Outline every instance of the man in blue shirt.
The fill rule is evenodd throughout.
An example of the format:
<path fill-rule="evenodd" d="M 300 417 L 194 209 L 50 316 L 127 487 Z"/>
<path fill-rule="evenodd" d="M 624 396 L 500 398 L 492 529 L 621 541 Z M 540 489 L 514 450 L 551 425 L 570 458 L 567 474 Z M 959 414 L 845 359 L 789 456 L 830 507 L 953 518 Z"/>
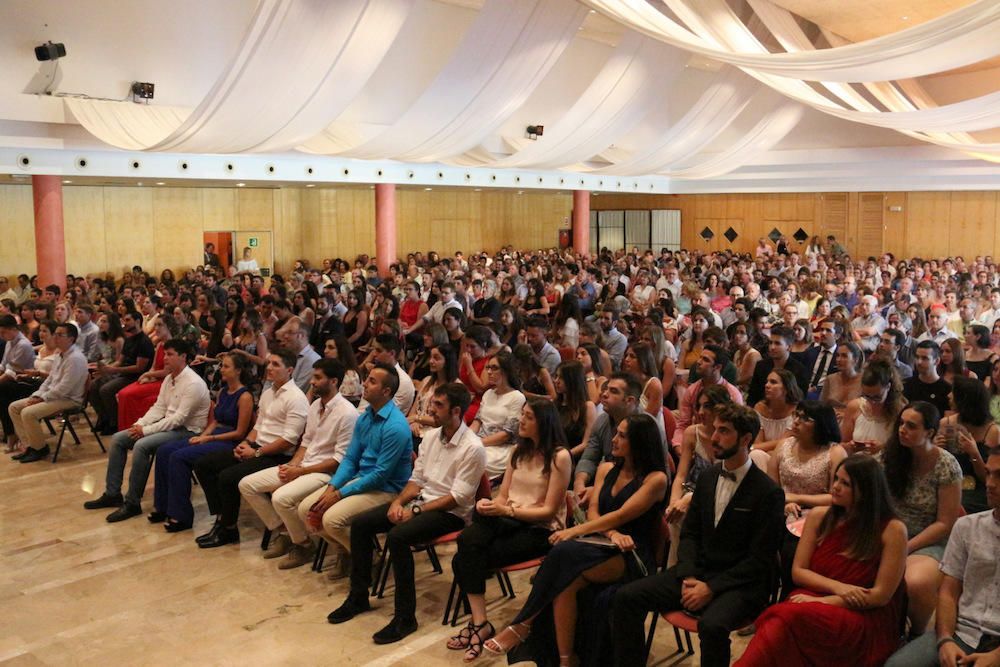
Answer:
<path fill-rule="evenodd" d="M 330 579 L 339 579 L 349 574 L 351 546 L 350 525 L 358 514 L 389 502 L 404 488 L 412 473 L 412 435 L 406 418 L 392 400 L 399 386 L 399 377 L 394 367 L 384 364 L 375 364 L 364 384 L 363 395 L 369 406 L 358 419 L 346 454 L 328 485 L 305 498 L 299 506 L 300 515 L 308 513 L 313 519 L 307 523 L 316 524 L 321 517 L 324 536 L 336 550 L 334 563 L 328 575 Z"/>

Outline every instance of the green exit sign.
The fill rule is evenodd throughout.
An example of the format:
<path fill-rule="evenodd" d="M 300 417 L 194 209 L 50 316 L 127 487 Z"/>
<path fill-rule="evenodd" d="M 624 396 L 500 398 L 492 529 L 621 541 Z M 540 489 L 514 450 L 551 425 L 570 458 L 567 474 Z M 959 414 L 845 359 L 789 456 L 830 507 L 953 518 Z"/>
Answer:
<path fill-rule="evenodd" d="M 250 237 L 248 241 L 249 248 L 250 247 L 258 247 L 259 243 L 258 238 L 256 237 Z"/>

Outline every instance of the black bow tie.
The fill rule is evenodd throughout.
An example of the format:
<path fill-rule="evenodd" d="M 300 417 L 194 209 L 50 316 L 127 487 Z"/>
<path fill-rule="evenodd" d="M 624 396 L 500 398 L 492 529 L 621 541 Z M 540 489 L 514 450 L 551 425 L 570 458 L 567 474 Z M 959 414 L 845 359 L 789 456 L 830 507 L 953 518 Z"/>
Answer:
<path fill-rule="evenodd" d="M 720 476 L 735 482 L 737 478 L 736 473 L 728 471 L 720 466 Z"/>

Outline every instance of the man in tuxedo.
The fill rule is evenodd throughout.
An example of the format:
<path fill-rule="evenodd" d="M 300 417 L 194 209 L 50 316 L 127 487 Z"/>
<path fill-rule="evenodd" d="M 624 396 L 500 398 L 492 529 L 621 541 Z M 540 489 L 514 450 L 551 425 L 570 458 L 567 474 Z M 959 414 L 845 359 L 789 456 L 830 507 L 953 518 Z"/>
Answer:
<path fill-rule="evenodd" d="M 832 318 L 826 318 L 818 323 L 815 330 L 817 342 L 808 348 L 804 361 L 810 375 L 807 397 L 814 400 L 818 399 L 827 376 L 838 371 L 835 360 L 836 356 L 837 342 L 842 332 L 842 325 Z"/>
<path fill-rule="evenodd" d="M 684 611 L 697 618 L 701 645 L 702 665 L 709 667 L 729 666 L 730 662 L 730 632 L 747 624 L 766 606 L 784 530 L 784 492 L 749 459 L 749 450 L 760 429 L 759 416 L 749 407 L 731 404 L 718 409 L 711 445 L 714 455 L 722 464 L 700 474 L 682 529 L 677 564 L 667 571 L 626 584 L 616 593 L 611 607 L 616 665 L 625 667 L 645 665 L 644 620 L 648 612 Z"/>

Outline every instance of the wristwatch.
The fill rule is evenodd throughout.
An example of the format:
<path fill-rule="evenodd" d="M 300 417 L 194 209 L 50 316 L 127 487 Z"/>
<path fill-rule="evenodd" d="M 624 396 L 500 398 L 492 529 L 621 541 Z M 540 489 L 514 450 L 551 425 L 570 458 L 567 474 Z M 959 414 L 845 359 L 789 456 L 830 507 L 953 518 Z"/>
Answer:
<path fill-rule="evenodd" d="M 422 512 L 422 508 L 421 505 L 413 505 L 411 508 L 411 512 L 414 516 L 418 515 Z"/>

